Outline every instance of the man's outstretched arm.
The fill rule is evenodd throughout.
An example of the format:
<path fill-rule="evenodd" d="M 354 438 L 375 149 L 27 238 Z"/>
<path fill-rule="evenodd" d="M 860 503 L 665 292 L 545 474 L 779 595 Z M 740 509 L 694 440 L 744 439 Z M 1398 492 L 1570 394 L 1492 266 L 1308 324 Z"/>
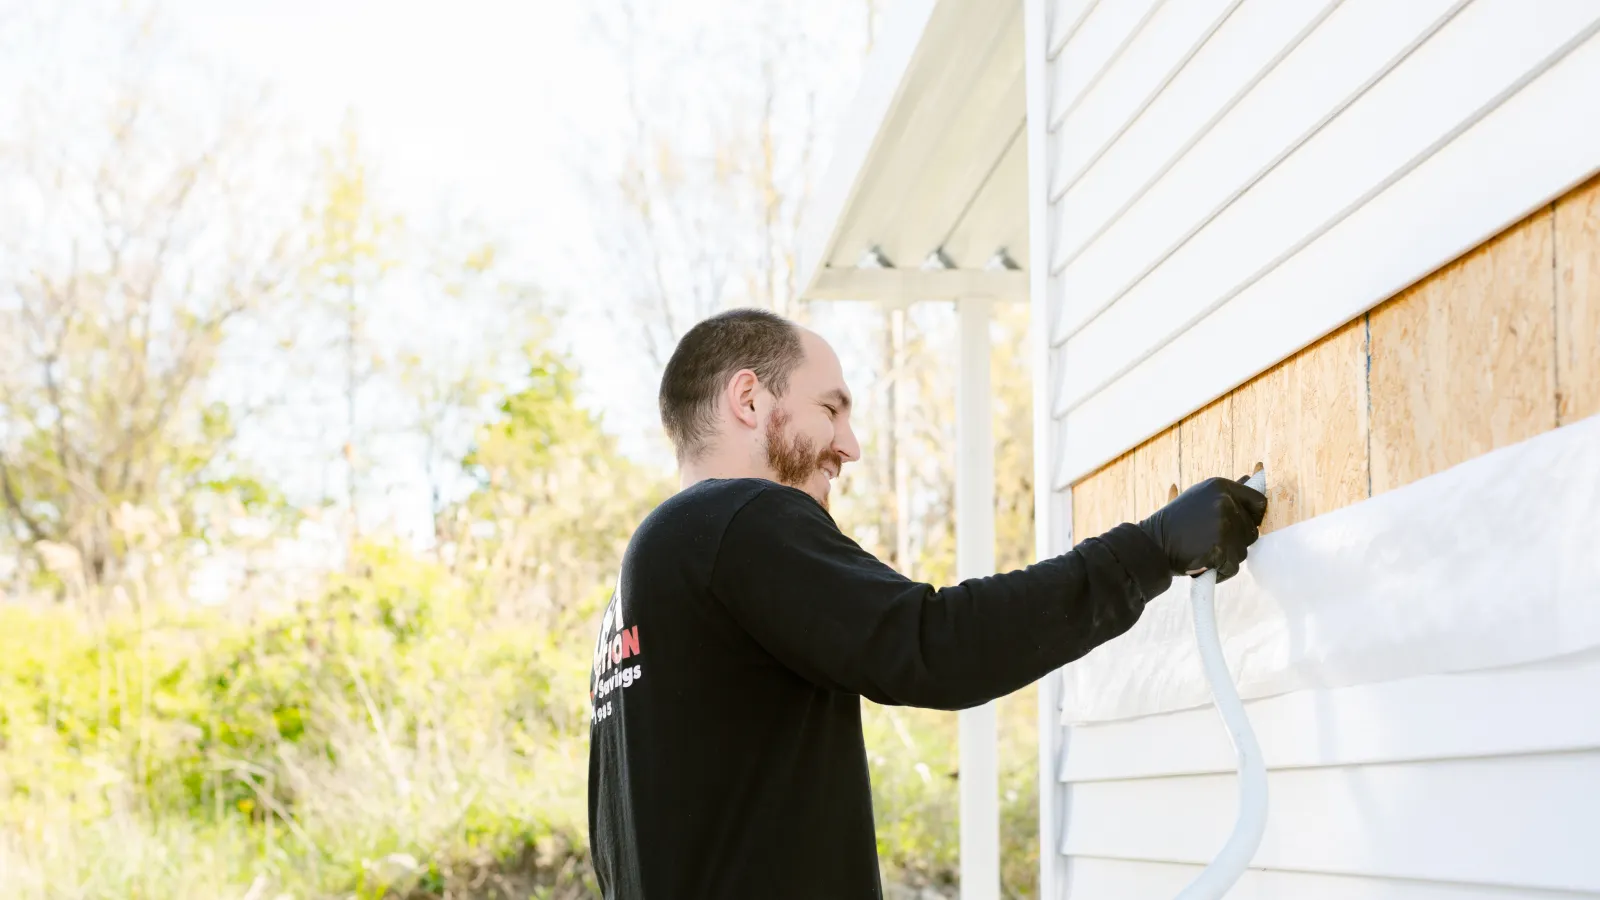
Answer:
<path fill-rule="evenodd" d="M 774 487 L 753 498 L 732 520 L 722 540 L 713 573 L 712 592 L 740 624 L 781 663 L 816 685 L 855 692 L 880 703 L 948 709 L 969 708 L 1010 693 L 1131 629 L 1147 602 L 1167 589 L 1173 574 L 1196 553 L 1210 553 L 1230 576 L 1256 531 L 1248 522 L 1248 534 L 1198 551 L 1212 533 L 1221 536 L 1232 524 L 1195 511 L 1215 498 L 1192 498 L 1174 514 L 1172 505 L 1141 525 L 1125 524 L 1080 542 L 1073 550 L 1027 567 L 942 588 L 904 578 L 843 535 L 819 504 L 799 491 Z M 1259 524 L 1260 514 L 1242 512 Z"/>

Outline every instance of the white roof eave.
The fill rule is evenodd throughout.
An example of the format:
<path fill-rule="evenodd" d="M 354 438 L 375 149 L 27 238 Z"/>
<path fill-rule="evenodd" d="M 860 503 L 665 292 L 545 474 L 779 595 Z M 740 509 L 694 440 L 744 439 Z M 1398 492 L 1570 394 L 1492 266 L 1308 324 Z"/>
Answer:
<path fill-rule="evenodd" d="M 917 299 L 951 299 L 955 294 L 1024 299 L 1027 240 L 1026 149 L 1021 0 L 900 0 L 866 64 L 860 90 L 840 130 L 833 159 L 802 226 L 797 262 L 803 299 L 853 299 L 897 304 Z M 874 248 L 890 269 L 857 269 Z M 959 272 L 926 271 L 930 258 L 954 267 Z"/>

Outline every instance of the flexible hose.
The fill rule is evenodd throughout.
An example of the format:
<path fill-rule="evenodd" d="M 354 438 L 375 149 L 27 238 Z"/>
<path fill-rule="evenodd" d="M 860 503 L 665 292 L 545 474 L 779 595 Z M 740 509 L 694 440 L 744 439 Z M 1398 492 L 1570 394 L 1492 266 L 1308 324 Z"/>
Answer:
<path fill-rule="evenodd" d="M 1207 571 L 1194 578 L 1191 589 L 1191 603 L 1196 636 L 1204 671 L 1219 713 L 1226 727 L 1238 758 L 1238 810 L 1234 831 L 1216 857 L 1178 896 L 1177 900 L 1220 900 L 1243 874 L 1259 846 L 1266 826 L 1268 793 L 1266 770 L 1261 751 L 1225 661 L 1217 628 L 1214 601 L 1216 571 Z M 1265 492 L 1265 472 L 1257 472 L 1247 482 L 1248 487 Z"/>

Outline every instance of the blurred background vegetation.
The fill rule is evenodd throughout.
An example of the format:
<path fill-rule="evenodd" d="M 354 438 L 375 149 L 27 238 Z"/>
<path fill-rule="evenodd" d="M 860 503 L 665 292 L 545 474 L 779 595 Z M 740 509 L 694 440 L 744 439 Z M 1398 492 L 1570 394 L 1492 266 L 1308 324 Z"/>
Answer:
<path fill-rule="evenodd" d="M 682 26 L 666 4 L 608 4 L 583 25 L 620 84 L 612 153 L 572 152 L 586 219 L 577 231 L 603 263 L 566 270 L 531 255 L 460 202 L 417 215 L 354 115 L 335 128 L 300 128 L 287 105 L 218 59 L 183 51 L 162 9 L 126 4 L 0 3 L 0 76 L 21 87 L 0 111 L 0 553 L 0 895 L 23 898 L 590 897 L 585 818 L 587 649 L 632 526 L 676 484 L 649 411 L 659 368 L 680 332 L 707 313 L 738 304 L 770 307 L 814 325 L 839 346 L 858 395 L 866 455 L 838 484 L 834 513 L 847 533 L 913 578 L 953 581 L 953 309 L 931 303 L 906 311 L 796 303 L 795 237 L 854 73 L 883 12 L 875 2 L 827 4 L 744 3 L 732 31 Z M 955 715 L 864 704 L 882 867 L 893 896 L 951 896 L 957 862 Z M 999 566 L 1016 567 L 1032 559 L 1031 413 L 1026 354 L 995 354 Z M 1035 706 L 1031 688 L 1001 702 L 1005 893 L 1031 897 L 1037 864 Z M 1004 309 L 994 330 L 997 347 L 1021 346 L 1027 310 Z M 670 96 L 711 104 L 690 116 Z"/>

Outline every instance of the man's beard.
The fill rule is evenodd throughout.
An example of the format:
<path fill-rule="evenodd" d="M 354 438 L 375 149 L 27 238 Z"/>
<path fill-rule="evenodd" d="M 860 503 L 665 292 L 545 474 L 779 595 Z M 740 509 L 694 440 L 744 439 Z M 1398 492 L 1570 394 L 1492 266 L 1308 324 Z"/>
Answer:
<path fill-rule="evenodd" d="M 804 490 L 805 483 L 819 470 L 830 466 L 837 473 L 842 465 L 842 457 L 830 447 L 818 452 L 814 442 L 804 435 L 796 434 L 786 438 L 784 431 L 790 418 L 780 410 L 774 409 L 769 417 L 766 433 L 765 448 L 768 462 L 780 483 Z M 823 505 L 827 507 L 827 500 L 822 499 Z"/>

